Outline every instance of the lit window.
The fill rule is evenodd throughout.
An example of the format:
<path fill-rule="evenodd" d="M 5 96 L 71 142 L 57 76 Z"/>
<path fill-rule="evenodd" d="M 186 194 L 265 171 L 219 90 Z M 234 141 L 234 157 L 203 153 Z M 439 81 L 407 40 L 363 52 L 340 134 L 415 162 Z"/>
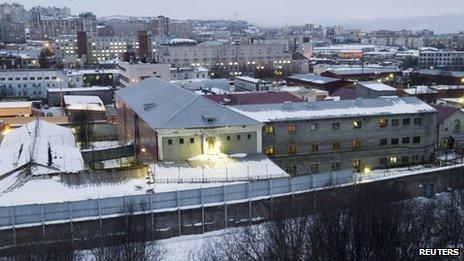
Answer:
<path fill-rule="evenodd" d="M 267 155 L 271 155 L 269 156 L 275 155 L 275 148 L 273 147 L 266 147 L 265 150 L 265 154 Z"/>
<path fill-rule="evenodd" d="M 383 118 L 379 120 L 379 127 L 382 128 L 387 127 L 388 125 L 388 119 Z"/>
<path fill-rule="evenodd" d="M 297 148 L 295 144 L 291 144 L 289 148 L 289 154 L 296 154 L 297 150 Z"/>
<path fill-rule="evenodd" d="M 353 124 L 353 128 L 357 129 L 362 127 L 360 126 L 362 125 L 360 120 L 356 120 L 358 121 L 354 121 Z"/>
<path fill-rule="evenodd" d="M 390 164 L 397 164 L 398 158 L 394 156 L 392 157 L 390 157 L 389 160 Z"/>
<path fill-rule="evenodd" d="M 297 125 L 295 124 L 289 124 L 288 127 L 288 132 L 291 133 L 296 133 L 297 129 Z"/>
<path fill-rule="evenodd" d="M 361 166 L 361 161 L 359 160 L 353 160 L 352 163 L 352 167 L 356 169 L 359 169 Z"/>
<path fill-rule="evenodd" d="M 275 132 L 275 126 L 273 125 L 266 125 L 265 128 L 265 133 L 268 134 L 274 134 Z"/>

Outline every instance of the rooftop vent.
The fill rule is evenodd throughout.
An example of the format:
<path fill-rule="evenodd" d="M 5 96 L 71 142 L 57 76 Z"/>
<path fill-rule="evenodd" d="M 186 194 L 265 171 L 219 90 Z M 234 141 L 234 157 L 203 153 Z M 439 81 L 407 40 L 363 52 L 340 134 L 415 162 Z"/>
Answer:
<path fill-rule="evenodd" d="M 207 115 L 203 115 L 202 117 L 205 122 L 208 123 L 212 123 L 216 122 L 216 118 L 215 116 Z"/>
<path fill-rule="evenodd" d="M 144 111 L 149 111 L 149 110 L 154 108 L 158 106 L 158 104 L 156 103 L 147 103 L 143 105 L 144 107 Z"/>

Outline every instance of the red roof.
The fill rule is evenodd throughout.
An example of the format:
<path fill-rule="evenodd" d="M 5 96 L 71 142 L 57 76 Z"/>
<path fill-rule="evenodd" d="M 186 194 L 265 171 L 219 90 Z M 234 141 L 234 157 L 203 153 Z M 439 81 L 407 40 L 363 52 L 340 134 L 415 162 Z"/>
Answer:
<path fill-rule="evenodd" d="M 455 112 L 459 110 L 458 108 L 446 106 L 440 105 L 429 105 L 432 107 L 436 109 L 437 111 L 437 123 L 441 123 L 443 120 L 447 118 Z"/>
<path fill-rule="evenodd" d="M 271 91 L 267 92 L 258 92 L 242 93 L 238 93 L 215 95 L 203 95 L 207 98 L 215 102 L 225 105 L 235 106 L 236 105 L 261 104 L 268 104 L 288 102 L 302 102 L 303 100 L 287 92 L 278 92 Z"/>

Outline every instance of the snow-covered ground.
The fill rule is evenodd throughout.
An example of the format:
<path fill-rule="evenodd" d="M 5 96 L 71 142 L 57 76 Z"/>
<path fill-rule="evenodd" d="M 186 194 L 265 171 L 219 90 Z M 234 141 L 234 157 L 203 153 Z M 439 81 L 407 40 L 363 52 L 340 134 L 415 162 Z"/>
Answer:
<path fill-rule="evenodd" d="M 95 150 L 103 149 L 114 148 L 120 146 L 117 140 L 109 140 L 105 141 L 101 141 L 91 142 L 91 144 L 89 145 L 93 146 L 94 151 Z M 91 151 L 92 149 L 81 149 L 81 151 Z"/>
<path fill-rule="evenodd" d="M 199 181 L 212 182 L 221 181 L 221 182 L 242 180 L 276 178 L 289 176 L 288 174 L 267 157 L 263 154 L 240 154 L 224 155 L 226 154 L 210 155 L 203 154 L 182 162 L 168 162 L 151 164 L 150 168 L 154 181 L 158 183 L 173 182 L 201 182 Z"/>

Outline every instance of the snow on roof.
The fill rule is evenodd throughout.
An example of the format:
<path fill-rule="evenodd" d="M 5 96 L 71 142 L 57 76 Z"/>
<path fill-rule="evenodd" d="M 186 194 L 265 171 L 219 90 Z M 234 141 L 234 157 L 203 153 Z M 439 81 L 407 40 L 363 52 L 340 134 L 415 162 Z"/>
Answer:
<path fill-rule="evenodd" d="M 74 136 L 71 129 L 52 124 L 40 119 L 36 120 L 6 134 L 0 146 L 0 177 L 7 173 L 20 168 L 32 162 L 32 174 L 37 175 L 66 172 L 77 172 L 84 169 L 84 162 L 80 150 L 77 148 Z M 51 162 L 49 162 L 49 151 L 51 154 Z"/>
<path fill-rule="evenodd" d="M 376 91 L 396 91 L 396 89 L 388 85 L 382 83 L 374 82 L 358 82 L 358 84 L 363 86 L 369 89 Z"/>
<path fill-rule="evenodd" d="M 416 86 L 409 88 L 403 89 L 404 92 L 410 95 L 423 94 L 429 94 L 438 93 L 438 92 L 432 89 L 427 86 L 425 86 L 421 85 L 423 86 Z"/>
<path fill-rule="evenodd" d="M 254 83 L 258 84 L 259 83 L 263 83 L 263 84 L 267 83 L 271 83 L 271 82 L 260 79 L 255 78 L 247 76 L 238 76 L 240 77 L 235 77 L 235 80 L 240 80 Z"/>
<path fill-rule="evenodd" d="M 100 97 L 96 96 L 71 95 L 64 95 L 63 97 L 65 105 L 66 105 L 66 109 L 71 110 L 82 110 L 101 111 L 105 111 L 105 107 Z"/>
<path fill-rule="evenodd" d="M 297 74 L 287 78 L 291 79 L 306 82 L 318 84 L 325 84 L 334 82 L 339 81 L 339 79 L 328 77 L 326 77 L 314 74 Z"/>
<path fill-rule="evenodd" d="M 14 108 L 21 108 L 32 107 L 32 102 L 0 102 L 0 107 L 1 109 Z"/>
<path fill-rule="evenodd" d="M 231 107 L 235 110 L 249 117 L 261 122 L 284 121 L 297 120 L 335 118 L 356 117 L 382 115 L 413 114 L 418 113 L 431 113 L 436 111 L 435 109 L 415 97 L 394 97 L 387 99 L 383 99 L 379 98 L 375 99 L 341 100 L 339 101 L 316 101 L 295 103 L 273 104 L 247 105 L 237 106 Z"/>
<path fill-rule="evenodd" d="M 201 128 L 248 125 L 260 125 L 260 123 L 237 112 L 183 88 L 154 77 L 142 81 L 136 85 L 118 90 L 116 94 L 119 99 L 123 101 L 141 118 L 153 129 Z M 204 119 L 212 117 L 210 122 Z"/>
<path fill-rule="evenodd" d="M 111 86 L 103 87 L 98 86 L 95 86 L 91 87 L 87 87 L 69 88 L 62 88 L 64 89 L 56 88 L 47 88 L 47 91 L 51 93 L 56 92 L 72 92 L 91 91 L 106 91 L 111 90 L 112 87 Z"/>
<path fill-rule="evenodd" d="M 330 72 L 337 75 L 343 75 L 364 74 L 369 74 L 390 73 L 398 73 L 402 71 L 396 68 L 378 67 L 371 67 L 367 68 L 367 67 L 363 68 L 357 67 L 338 67 L 336 68 L 330 68 L 326 70 Z"/>

